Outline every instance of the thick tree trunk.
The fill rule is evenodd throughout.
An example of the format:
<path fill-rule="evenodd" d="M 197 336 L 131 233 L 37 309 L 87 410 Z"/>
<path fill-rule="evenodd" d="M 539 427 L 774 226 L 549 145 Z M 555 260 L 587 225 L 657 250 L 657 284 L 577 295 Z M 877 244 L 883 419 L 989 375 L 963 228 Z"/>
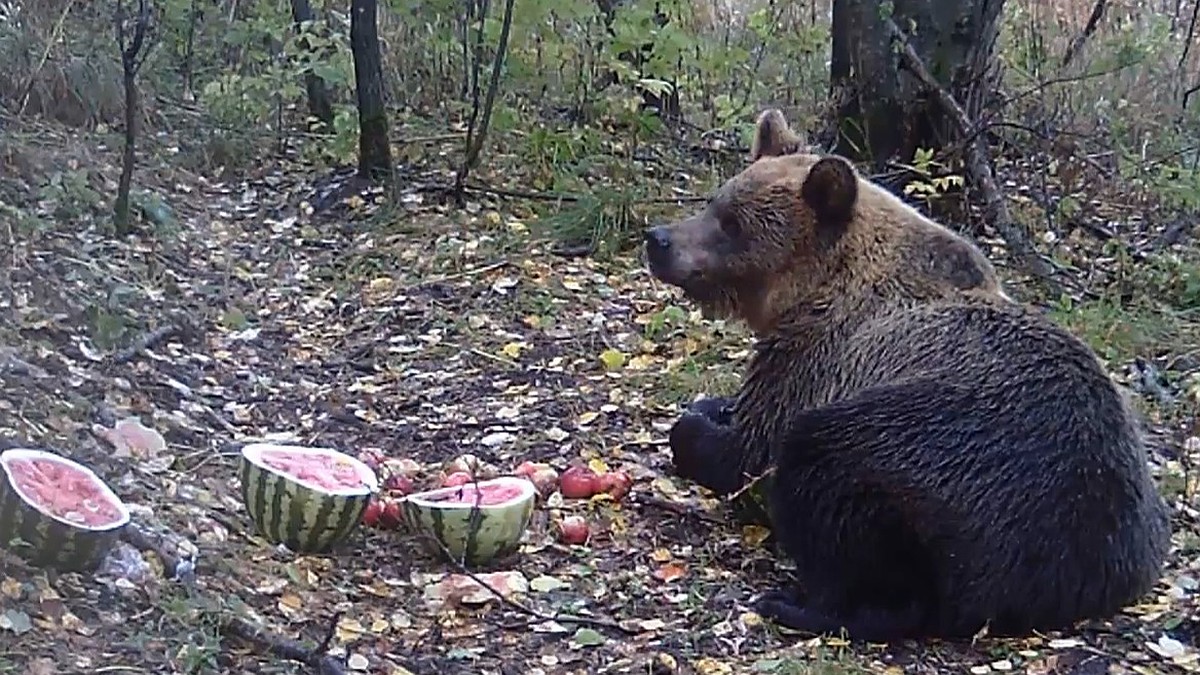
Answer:
<path fill-rule="evenodd" d="M 324 125 L 324 132 L 329 133 L 333 131 L 334 115 L 331 99 L 327 84 L 322 77 L 309 70 L 305 76 L 305 81 L 310 115 Z M 291 0 L 291 8 L 294 23 L 297 31 L 301 30 L 301 23 L 315 19 L 309 0 Z M 324 55 L 330 50 L 323 50 Z"/>
<path fill-rule="evenodd" d="M 383 89 L 377 22 L 377 0 L 351 0 L 351 42 L 355 72 L 360 134 L 359 150 L 360 154 L 358 175 L 365 179 L 390 177 L 392 171 L 387 112 L 384 104 Z"/>
<path fill-rule="evenodd" d="M 873 162 L 879 168 L 889 160 L 910 161 L 917 148 L 941 148 L 959 139 L 939 102 L 911 74 L 903 70 L 877 0 L 833 0 L 831 79 L 832 93 L 839 106 L 836 152 L 857 160 Z M 960 103 L 970 119 L 975 120 L 995 86 L 997 74 L 993 55 L 998 35 L 1003 0 L 894 0 L 893 21 L 910 36 L 909 41 L 935 78 Z"/>

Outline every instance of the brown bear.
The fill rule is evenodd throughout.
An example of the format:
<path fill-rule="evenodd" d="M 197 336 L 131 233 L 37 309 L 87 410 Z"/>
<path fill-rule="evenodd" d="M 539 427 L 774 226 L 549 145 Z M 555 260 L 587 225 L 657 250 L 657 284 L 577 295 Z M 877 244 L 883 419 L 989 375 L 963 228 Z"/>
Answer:
<path fill-rule="evenodd" d="M 721 186 L 701 213 L 645 233 L 649 269 L 709 312 L 745 321 L 757 335 L 756 349 L 736 398 L 701 400 L 682 416 L 669 434 L 675 471 L 724 496 L 769 467 L 775 471 L 769 499 L 774 534 L 782 551 L 795 561 L 801 588 L 770 591 L 755 603 L 760 614 L 786 626 L 813 633 L 845 631 L 851 639 L 964 638 L 986 627 L 993 635 L 1020 635 L 1111 615 L 1149 590 L 1159 577 L 1171 541 L 1167 509 L 1149 474 L 1145 444 L 1132 410 L 1087 345 L 1047 318 L 1007 298 L 977 249 L 863 177 L 844 158 L 809 154 L 777 111 L 761 115 L 750 166 Z"/>

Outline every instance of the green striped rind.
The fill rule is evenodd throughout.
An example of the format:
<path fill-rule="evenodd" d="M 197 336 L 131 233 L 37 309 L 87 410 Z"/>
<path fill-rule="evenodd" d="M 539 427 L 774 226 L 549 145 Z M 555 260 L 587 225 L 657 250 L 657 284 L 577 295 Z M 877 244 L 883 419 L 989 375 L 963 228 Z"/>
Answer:
<path fill-rule="evenodd" d="M 536 490 L 528 480 L 509 475 L 477 483 L 482 487 L 501 484 L 522 486 L 521 496 L 503 504 L 478 506 L 469 503 L 463 504 L 426 501 L 431 497 L 456 488 L 443 488 L 410 495 L 402 501 L 406 523 L 409 527 L 437 538 L 455 559 L 469 565 L 477 565 L 492 559 L 515 553 L 534 510 Z M 437 553 L 444 553 L 441 548 L 429 543 L 430 549 Z"/>
<path fill-rule="evenodd" d="M 272 544 L 282 544 L 296 553 L 320 553 L 327 552 L 348 539 L 360 522 L 365 509 L 378 487 L 375 475 L 365 464 L 350 456 L 332 449 L 266 444 L 250 444 L 242 449 L 239 474 L 243 502 L 258 532 Z M 367 485 L 355 492 L 331 493 L 302 483 L 259 463 L 257 459 L 262 450 L 283 450 L 335 455 L 349 460 L 357 466 Z"/>
<path fill-rule="evenodd" d="M 116 542 L 122 529 L 129 523 L 129 513 L 121 501 L 102 480 L 86 467 L 62 456 L 43 451 L 20 448 L 14 448 L 0 453 L 3 478 L 0 482 L 0 547 L 7 549 L 34 566 L 51 568 L 66 572 L 84 572 L 93 571 Z M 55 461 L 80 471 L 94 480 L 113 503 L 118 505 L 122 516 L 120 520 L 103 529 L 84 527 L 67 522 L 41 510 L 22 496 L 15 487 L 7 462 L 11 460 L 35 458 Z"/>

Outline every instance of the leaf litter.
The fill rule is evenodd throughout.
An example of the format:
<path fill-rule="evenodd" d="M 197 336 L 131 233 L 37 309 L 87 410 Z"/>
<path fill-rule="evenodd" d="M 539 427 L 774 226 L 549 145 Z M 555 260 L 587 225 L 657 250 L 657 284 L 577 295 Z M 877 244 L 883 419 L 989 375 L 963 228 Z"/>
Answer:
<path fill-rule="evenodd" d="M 94 467 L 131 506 L 148 540 L 121 549 L 120 567 L 95 576 L 50 573 L 0 556 L 0 647 L 21 672 L 93 672 L 102 665 L 154 672 L 284 672 L 278 655 L 220 637 L 225 621 L 242 637 L 258 629 L 327 649 L 353 673 L 500 673 L 522 663 L 522 672 L 780 672 L 786 658 L 830 663 L 826 672 L 1067 672 L 1099 666 L 1111 672 L 1196 671 L 1196 561 L 1178 559 L 1148 603 L 1081 633 L 969 644 L 851 648 L 834 638 L 803 638 L 775 630 L 748 609 L 756 594 L 785 581 L 788 567 L 771 556 L 764 528 L 738 525 L 688 485 L 669 477 L 665 433 L 683 403 L 733 382 L 750 343 L 735 327 L 701 323 L 698 314 L 650 279 L 635 256 L 602 262 L 558 258 L 529 234 L 529 214 L 497 203 L 457 212 L 429 199 L 402 199 L 401 227 L 389 227 L 373 196 L 342 208 L 316 210 L 303 167 L 267 168 L 241 182 L 213 182 L 165 164 L 153 177 L 179 224 L 171 238 L 112 240 L 95 226 L 45 229 L 20 243 L 6 309 L 15 321 L 0 325 L 0 432 L 11 439 L 60 451 Z M 528 461 L 626 470 L 635 482 L 627 499 L 565 500 L 559 493 L 539 504 L 519 555 L 483 570 L 458 570 L 399 533 L 368 529 L 330 556 L 297 556 L 266 544 L 254 533 L 236 492 L 236 447 L 253 439 L 319 444 L 354 452 L 370 448 L 431 464 L 468 452 L 504 468 Z M 566 513 L 584 516 L 594 530 L 586 545 L 567 546 L 555 540 L 551 520 Z"/>

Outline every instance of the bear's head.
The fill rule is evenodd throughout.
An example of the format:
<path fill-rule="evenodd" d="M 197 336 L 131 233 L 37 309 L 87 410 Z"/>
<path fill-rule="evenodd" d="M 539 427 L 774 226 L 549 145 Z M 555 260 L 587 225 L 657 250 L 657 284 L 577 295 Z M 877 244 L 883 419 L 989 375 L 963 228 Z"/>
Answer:
<path fill-rule="evenodd" d="M 751 165 L 723 184 L 702 211 L 677 222 L 648 229 L 644 238 L 650 271 L 660 280 L 679 287 L 709 315 L 741 318 L 758 332 L 770 331 L 786 308 L 818 301 L 845 276 L 847 256 L 839 251 L 856 216 L 861 187 L 859 177 L 852 165 L 842 157 L 817 155 L 807 150 L 801 137 L 790 129 L 780 111 L 770 109 L 759 117 L 751 152 Z M 870 264 L 859 256 L 854 265 Z"/>

